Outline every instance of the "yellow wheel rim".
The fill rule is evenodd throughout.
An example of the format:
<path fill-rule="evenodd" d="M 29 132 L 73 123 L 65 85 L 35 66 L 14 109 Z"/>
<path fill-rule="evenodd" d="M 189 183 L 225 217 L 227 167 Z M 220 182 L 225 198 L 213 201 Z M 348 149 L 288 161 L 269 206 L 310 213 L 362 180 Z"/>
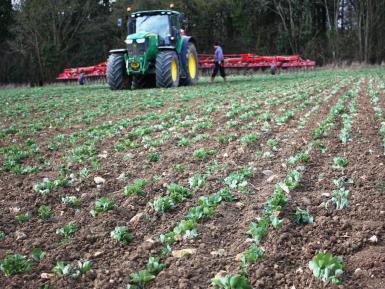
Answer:
<path fill-rule="evenodd" d="M 196 59 L 194 54 L 190 52 L 188 62 L 188 67 L 190 78 L 193 79 L 196 77 L 197 70 Z"/>
<path fill-rule="evenodd" d="M 172 62 L 171 67 L 172 80 L 175 81 L 177 80 L 178 70 L 177 66 L 177 62 L 175 58 Z"/>

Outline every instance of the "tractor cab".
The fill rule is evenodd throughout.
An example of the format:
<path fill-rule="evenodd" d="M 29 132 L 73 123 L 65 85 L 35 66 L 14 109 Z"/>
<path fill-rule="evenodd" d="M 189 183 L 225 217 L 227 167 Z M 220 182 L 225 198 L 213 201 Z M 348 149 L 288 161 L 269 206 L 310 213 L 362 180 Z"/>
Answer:
<path fill-rule="evenodd" d="M 141 11 L 132 13 L 128 20 L 128 35 L 125 40 L 126 48 L 111 50 L 107 65 L 107 81 L 111 89 L 141 88 L 154 86 L 161 87 L 175 87 L 181 85 L 194 85 L 198 80 L 198 56 L 196 48 L 196 42 L 193 37 L 187 36 L 181 32 L 181 24 L 183 20 L 183 14 L 172 10 L 154 10 L 150 11 Z"/>
<path fill-rule="evenodd" d="M 131 17 L 128 22 L 128 31 L 127 44 L 132 42 L 129 40 L 134 40 L 139 33 L 139 36 L 147 33 L 156 34 L 158 37 L 158 42 L 160 46 L 176 46 L 177 41 L 180 36 L 180 32 L 181 24 L 183 16 L 179 12 L 168 10 L 161 10 L 157 11 L 145 11 L 133 13 L 132 12 Z"/>

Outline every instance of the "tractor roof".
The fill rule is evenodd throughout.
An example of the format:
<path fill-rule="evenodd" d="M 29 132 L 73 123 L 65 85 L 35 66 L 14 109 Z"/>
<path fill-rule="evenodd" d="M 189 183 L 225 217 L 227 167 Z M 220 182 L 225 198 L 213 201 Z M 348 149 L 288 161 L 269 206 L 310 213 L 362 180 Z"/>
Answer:
<path fill-rule="evenodd" d="M 141 11 L 133 12 L 131 15 L 131 17 L 137 17 L 145 15 L 180 15 L 180 12 L 172 10 L 150 10 L 146 11 Z"/>

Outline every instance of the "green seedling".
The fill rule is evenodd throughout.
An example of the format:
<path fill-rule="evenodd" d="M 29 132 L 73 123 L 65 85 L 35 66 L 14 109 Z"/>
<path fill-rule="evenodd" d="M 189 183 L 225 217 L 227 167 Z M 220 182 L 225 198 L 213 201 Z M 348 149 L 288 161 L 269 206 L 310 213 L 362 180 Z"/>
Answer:
<path fill-rule="evenodd" d="M 195 150 L 193 154 L 194 157 L 199 159 L 203 159 L 207 157 L 208 155 L 208 154 L 205 150 L 204 148 L 200 148 L 200 149 Z"/>
<path fill-rule="evenodd" d="M 76 224 L 74 223 L 70 223 L 63 226 L 64 227 L 59 228 L 56 230 L 56 234 L 60 234 L 64 236 L 63 237 L 64 239 L 68 239 L 74 236 L 74 235 L 78 230 L 78 228 Z"/>
<path fill-rule="evenodd" d="M 278 150 L 278 141 L 275 139 L 269 139 L 266 143 L 266 144 L 271 150 L 276 151 Z"/>
<path fill-rule="evenodd" d="M 107 198 L 105 197 L 103 197 L 95 201 L 95 210 L 91 210 L 90 213 L 95 218 L 98 213 L 106 212 L 115 208 L 115 204 Z"/>
<path fill-rule="evenodd" d="M 29 212 L 25 213 L 23 213 L 16 216 L 15 219 L 19 222 L 17 223 L 23 224 L 27 222 L 32 216 L 33 215 Z"/>
<path fill-rule="evenodd" d="M 149 182 L 147 179 L 136 179 L 133 184 L 129 185 L 124 188 L 124 195 L 127 196 L 136 195 L 143 196 L 145 193 L 144 189 L 145 187 Z"/>
<path fill-rule="evenodd" d="M 241 136 L 240 143 L 243 145 L 248 145 L 257 141 L 258 137 L 256 134 L 248 134 L 250 135 L 246 135 L 242 137 Z"/>
<path fill-rule="evenodd" d="M 141 271 L 133 273 L 130 274 L 131 281 L 134 285 L 128 284 L 130 285 L 127 285 L 126 289 L 144 289 L 147 284 L 155 279 L 156 276 L 145 270 L 144 270 L 142 271 Z"/>
<path fill-rule="evenodd" d="M 333 181 L 332 181 L 334 185 L 338 188 L 344 187 L 344 186 L 353 184 L 353 180 L 349 178 L 350 179 L 343 177 L 341 177 L 337 179 L 333 179 Z"/>
<path fill-rule="evenodd" d="M 182 138 L 178 143 L 179 146 L 188 146 L 190 144 L 190 140 L 186 138 Z"/>
<path fill-rule="evenodd" d="M 310 159 L 310 155 L 304 152 L 301 152 L 295 155 L 296 156 L 291 156 L 288 160 L 288 165 L 293 166 L 295 166 L 299 164 L 300 163 L 305 163 L 309 161 Z"/>
<path fill-rule="evenodd" d="M 339 285 L 343 282 L 337 278 L 343 274 L 344 265 L 341 257 L 336 257 L 329 253 L 317 253 L 314 257 L 309 263 L 309 268 L 313 273 L 315 277 L 321 280 L 326 284 L 330 283 Z"/>
<path fill-rule="evenodd" d="M 175 164 L 173 167 L 174 171 L 178 173 L 184 173 L 186 168 L 185 167 L 184 165 L 180 164 Z"/>
<path fill-rule="evenodd" d="M 269 224 L 268 220 L 264 219 L 259 220 L 259 221 L 257 224 L 253 222 L 249 224 L 249 229 L 247 232 L 254 240 L 257 244 L 261 243 L 264 238 L 267 234 L 268 232 L 268 228 Z"/>
<path fill-rule="evenodd" d="M 146 267 L 147 271 L 152 274 L 156 275 L 160 272 L 166 267 L 164 264 L 160 263 L 160 258 L 158 257 L 149 257 Z"/>
<path fill-rule="evenodd" d="M 160 153 L 154 152 L 156 153 L 151 153 L 147 156 L 147 160 L 150 162 L 154 162 L 153 163 L 160 161 L 160 157 L 161 159 Z"/>
<path fill-rule="evenodd" d="M 221 277 L 213 278 L 211 284 L 212 285 L 217 289 L 252 289 L 247 278 L 244 275 L 238 274 L 234 275 L 226 275 L 225 277 Z"/>
<path fill-rule="evenodd" d="M 314 143 L 313 144 L 319 148 L 322 154 L 326 153 L 327 151 L 327 147 L 323 144 L 322 144 L 320 140 L 316 140 L 312 142 Z"/>
<path fill-rule="evenodd" d="M 350 194 L 350 191 L 342 187 L 336 190 L 333 190 L 332 194 L 332 198 L 331 201 L 336 205 L 336 209 L 339 210 L 343 209 L 348 207 L 348 198 Z"/>
<path fill-rule="evenodd" d="M 240 259 L 241 267 L 243 270 L 247 270 L 250 264 L 256 263 L 258 260 L 262 259 L 264 255 L 264 251 L 263 249 L 258 247 L 254 244 L 252 244 L 249 249 L 244 252 Z"/>
<path fill-rule="evenodd" d="M 249 179 L 254 173 L 254 169 L 250 168 L 245 168 L 238 171 L 234 172 L 229 175 L 229 176 L 225 178 L 225 184 L 229 186 L 229 188 L 238 190 L 241 192 L 247 193 L 247 179 Z"/>
<path fill-rule="evenodd" d="M 38 248 L 33 248 L 35 249 L 32 249 L 31 255 L 33 260 L 38 261 L 39 261 L 43 260 L 46 255 L 46 254 L 47 253 L 42 250 Z"/>
<path fill-rule="evenodd" d="M 296 208 L 296 210 L 293 217 L 295 223 L 299 225 L 312 224 L 313 222 L 313 216 L 306 210 L 304 210 L 300 208 Z"/>
<path fill-rule="evenodd" d="M 53 213 L 50 206 L 46 205 L 41 205 L 38 210 L 38 214 L 41 219 L 46 220 L 50 219 L 53 215 Z"/>
<path fill-rule="evenodd" d="M 72 266 L 70 264 L 64 265 L 66 264 L 62 261 L 58 261 L 54 268 L 53 267 L 52 272 L 60 276 L 70 276 L 72 273 Z"/>
<path fill-rule="evenodd" d="M 58 261 L 56 265 L 53 269 L 52 271 L 56 274 L 60 276 L 67 276 L 73 279 L 76 279 L 90 271 L 92 268 L 92 262 L 87 260 L 83 261 L 78 261 L 77 263 L 78 267 L 75 271 L 70 264 L 64 265 L 66 264 L 62 261 Z"/>
<path fill-rule="evenodd" d="M 133 239 L 134 238 L 132 234 L 130 233 L 126 227 L 122 226 L 117 226 L 119 227 L 115 227 L 115 228 L 111 233 L 111 237 L 115 240 L 119 242 L 124 245 L 128 245 Z"/>
<path fill-rule="evenodd" d="M 76 207 L 76 206 L 80 206 L 81 204 L 81 200 L 77 198 L 74 196 L 65 196 L 61 198 L 62 203 L 64 204 L 68 204 L 68 205 Z"/>
<path fill-rule="evenodd" d="M 4 232 L 0 230 L 0 241 L 1 241 L 5 240 L 6 236 L 5 232 Z"/>
<path fill-rule="evenodd" d="M 189 183 L 190 188 L 194 191 L 195 191 L 200 188 L 204 187 L 204 186 L 206 183 L 206 177 L 201 176 L 199 173 L 191 177 L 190 177 L 188 181 Z"/>
<path fill-rule="evenodd" d="M 190 190 L 180 185 L 173 183 L 168 186 L 167 190 L 169 194 L 169 196 L 175 203 L 179 203 L 187 199 L 192 197 L 192 194 Z"/>
<path fill-rule="evenodd" d="M 156 199 L 152 204 L 151 202 L 151 204 L 153 208 L 154 208 L 156 212 L 165 212 L 170 210 L 176 207 L 176 205 L 174 201 L 168 196 L 167 196 Z"/>
<path fill-rule="evenodd" d="M 32 262 L 25 256 L 17 254 L 12 254 L 14 255 L 7 255 L 4 259 L 0 261 L 0 271 L 3 271 L 4 275 L 7 277 L 19 274 L 24 273 L 30 272 L 32 269 Z"/>
<path fill-rule="evenodd" d="M 346 168 L 349 162 L 347 159 L 340 157 L 335 157 L 333 160 L 333 168 L 337 169 L 341 169 Z"/>

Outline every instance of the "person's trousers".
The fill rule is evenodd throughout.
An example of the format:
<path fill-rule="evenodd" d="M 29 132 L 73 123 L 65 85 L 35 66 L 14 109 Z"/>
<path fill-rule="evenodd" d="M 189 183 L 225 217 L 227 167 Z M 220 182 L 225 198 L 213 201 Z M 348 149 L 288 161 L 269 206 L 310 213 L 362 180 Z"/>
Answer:
<path fill-rule="evenodd" d="M 221 65 L 220 66 L 219 62 L 215 62 L 214 69 L 211 76 L 215 78 L 218 73 L 219 70 L 221 76 L 224 78 L 226 76 L 225 69 L 223 64 Z"/>

